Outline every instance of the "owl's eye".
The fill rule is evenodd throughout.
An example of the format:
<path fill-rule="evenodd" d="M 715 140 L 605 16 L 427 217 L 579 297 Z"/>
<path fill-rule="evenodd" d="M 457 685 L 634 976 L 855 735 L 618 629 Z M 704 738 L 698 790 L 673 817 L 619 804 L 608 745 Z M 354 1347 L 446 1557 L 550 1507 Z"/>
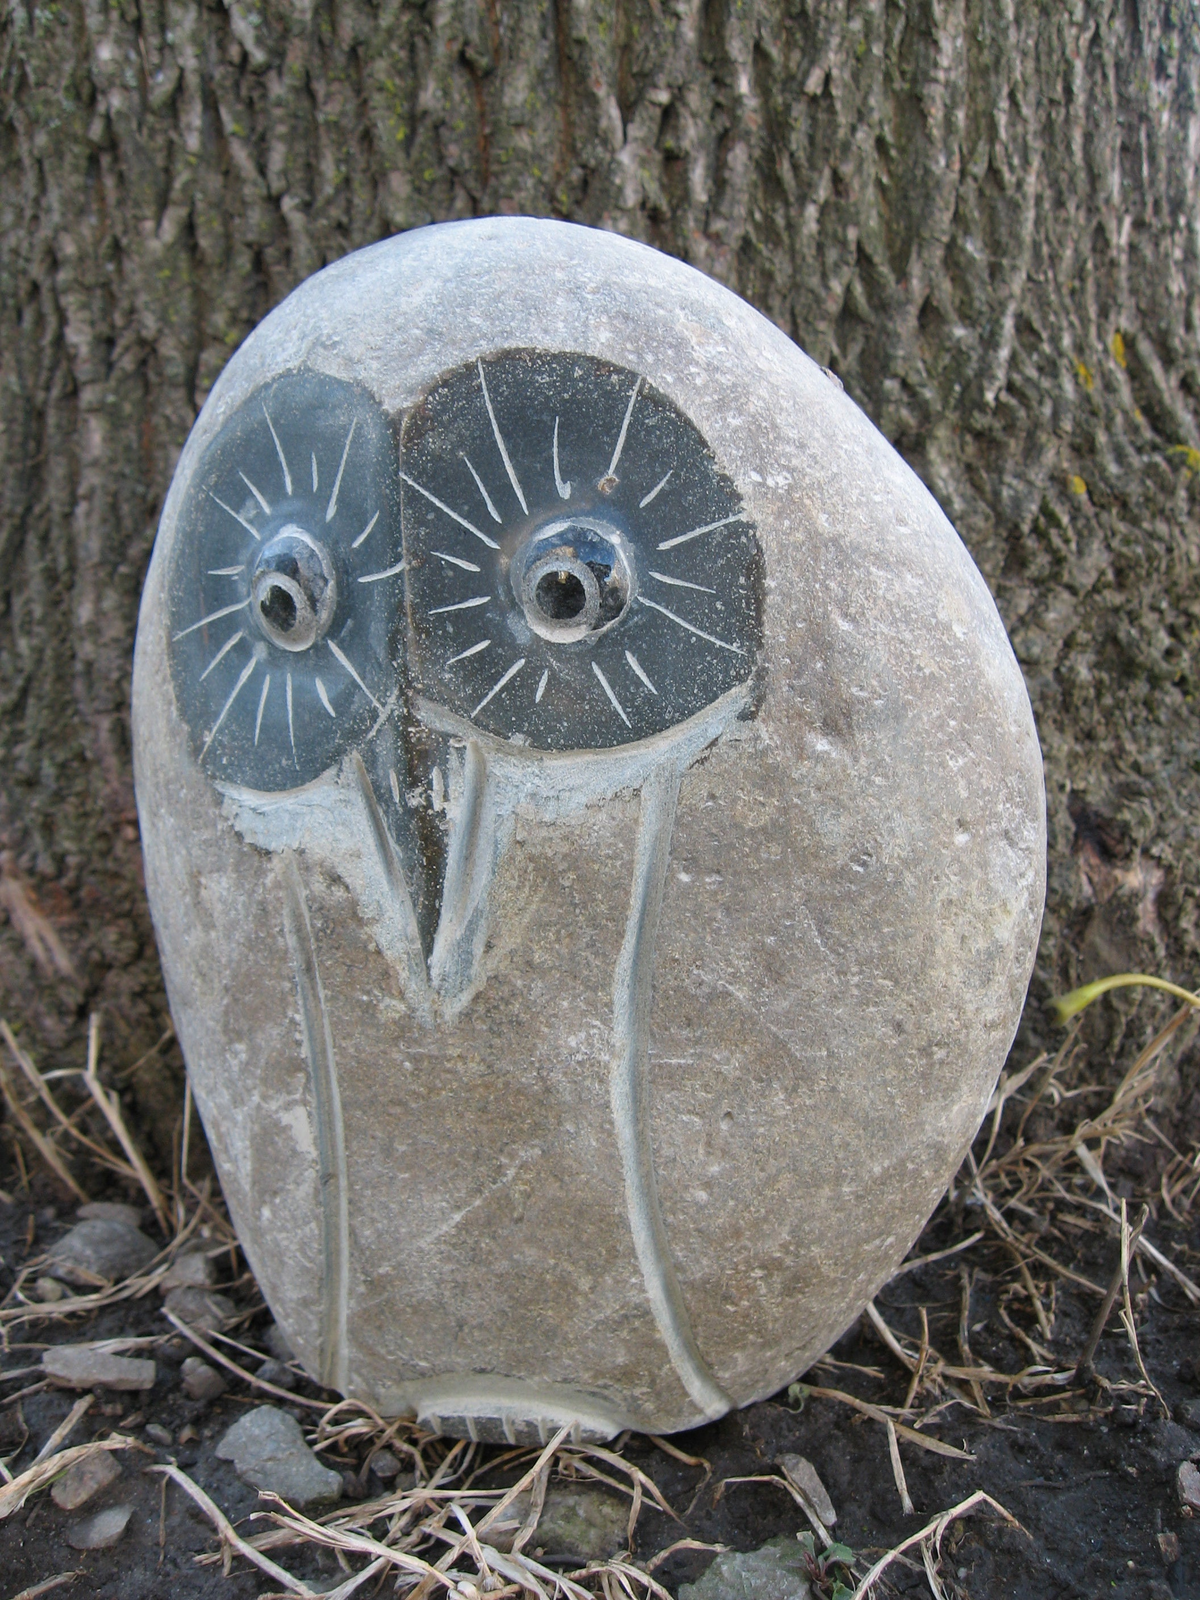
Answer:
<path fill-rule="evenodd" d="M 659 391 L 629 369 L 577 354 L 514 349 L 455 369 L 439 378 L 407 416 L 400 441 L 408 586 L 410 673 L 417 693 L 484 732 L 544 750 L 603 750 L 663 732 L 691 718 L 753 675 L 761 644 L 763 557 L 739 496 L 696 427 Z"/>
<path fill-rule="evenodd" d="M 366 391 L 315 372 L 289 372 L 250 397 L 218 431 L 187 487 L 170 579 L 172 678 L 197 756 L 211 776 L 259 790 L 278 791 L 309 782 L 366 739 L 398 687 L 392 647 L 403 600 L 401 538 L 393 436 L 386 418 Z"/>

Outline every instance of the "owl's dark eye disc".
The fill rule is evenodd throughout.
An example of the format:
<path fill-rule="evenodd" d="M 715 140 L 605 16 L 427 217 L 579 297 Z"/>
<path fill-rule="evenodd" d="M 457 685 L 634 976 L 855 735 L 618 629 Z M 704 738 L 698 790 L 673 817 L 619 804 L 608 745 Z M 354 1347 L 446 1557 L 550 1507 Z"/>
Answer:
<path fill-rule="evenodd" d="M 405 418 L 401 455 L 405 555 L 408 565 L 409 668 L 415 690 L 493 734 L 546 750 L 605 749 L 658 733 L 686 720 L 753 675 L 761 642 L 763 558 L 739 496 L 696 427 L 662 394 L 633 371 L 578 354 L 517 350 L 458 368 L 438 380 Z"/>
<path fill-rule="evenodd" d="M 188 486 L 170 577 L 171 668 L 177 701 L 188 724 L 196 756 L 211 776 L 261 790 L 281 791 L 310 781 L 366 741 L 399 686 L 392 645 L 404 604 L 394 441 L 386 419 L 363 389 L 316 373 L 292 371 L 253 395 L 218 431 Z"/>

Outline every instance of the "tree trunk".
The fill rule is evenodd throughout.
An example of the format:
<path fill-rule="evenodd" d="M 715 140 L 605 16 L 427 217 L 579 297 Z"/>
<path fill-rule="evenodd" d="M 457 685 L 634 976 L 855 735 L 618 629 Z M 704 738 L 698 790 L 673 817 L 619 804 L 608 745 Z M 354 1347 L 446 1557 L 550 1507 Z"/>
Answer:
<path fill-rule="evenodd" d="M 125 0 L 10 1 L 0 29 L 0 857 L 0 1008 L 46 1065 L 80 1064 L 85 1013 L 103 1008 L 107 1059 L 129 1065 L 160 1038 L 168 1018 L 142 887 L 129 755 L 129 674 L 138 598 L 164 492 L 181 444 L 217 372 L 257 321 L 302 278 L 351 249 L 425 222 L 497 211 L 552 214 L 629 233 L 688 260 L 747 296 L 842 381 L 940 498 L 993 587 L 1028 678 L 1047 759 L 1052 887 L 1035 995 L 1110 969 L 1144 965 L 1184 980 L 1195 972 L 1200 774 L 1195 711 L 1200 404 L 1197 63 L 1200 17 L 1193 0 L 662 0 L 397 3 L 393 0 Z M 135 1077 L 143 1117 L 167 1106 L 179 1072 L 167 1050 Z"/>

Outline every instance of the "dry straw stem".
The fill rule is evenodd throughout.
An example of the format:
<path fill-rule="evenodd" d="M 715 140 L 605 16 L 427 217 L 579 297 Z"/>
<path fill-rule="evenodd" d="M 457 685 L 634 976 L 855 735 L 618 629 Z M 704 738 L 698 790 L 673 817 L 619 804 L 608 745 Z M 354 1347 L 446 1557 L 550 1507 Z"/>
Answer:
<path fill-rule="evenodd" d="M 60 1573 L 24 1589 L 14 1596 L 11 1600 L 38 1600 L 45 1595 L 84 1575 L 84 1568 Z"/>
<path fill-rule="evenodd" d="M 946 1529 L 953 1521 L 971 1514 L 976 1508 L 985 1505 L 990 1506 L 1010 1525 L 1019 1529 L 1022 1525 L 1002 1505 L 982 1490 L 978 1490 L 962 1501 L 942 1513 L 921 1529 L 884 1554 L 869 1570 L 855 1589 L 850 1600 L 863 1600 L 887 1568 L 915 1545 L 929 1546 L 940 1554 L 940 1543 Z"/>
<path fill-rule="evenodd" d="M 61 1451 L 32 1465 L 0 1490 L 0 1521 L 4 1520 L 22 1507 L 30 1495 L 47 1485 L 77 1462 L 104 1452 L 133 1449 L 149 1453 L 148 1448 L 132 1438 L 121 1434 L 115 1434 L 105 1440 L 97 1440 Z"/>
<path fill-rule="evenodd" d="M 100 1084 L 97 1074 L 99 1055 L 99 1013 L 92 1013 L 89 1020 L 87 1063 L 84 1077 L 85 1085 L 102 1112 L 136 1174 L 165 1234 L 169 1236 L 172 1230 L 167 1204 L 160 1188 L 149 1167 L 126 1128 L 117 1094 L 108 1091 Z"/>
<path fill-rule="evenodd" d="M 228 1553 L 233 1550 L 242 1555 L 267 1575 L 284 1584 L 286 1590 L 290 1595 L 312 1596 L 315 1592 L 301 1581 L 295 1578 L 241 1538 L 228 1520 L 206 1493 L 184 1472 L 173 1463 L 155 1465 L 146 1469 L 148 1473 L 164 1475 L 183 1489 L 213 1523 L 219 1535 L 225 1560 L 225 1572 L 229 1571 Z"/>

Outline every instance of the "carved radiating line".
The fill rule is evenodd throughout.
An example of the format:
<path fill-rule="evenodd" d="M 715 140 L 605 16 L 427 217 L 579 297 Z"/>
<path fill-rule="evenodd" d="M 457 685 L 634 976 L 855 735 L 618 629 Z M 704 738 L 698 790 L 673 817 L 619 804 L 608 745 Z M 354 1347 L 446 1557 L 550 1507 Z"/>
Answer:
<path fill-rule="evenodd" d="M 289 467 L 280 441 L 266 407 L 263 402 L 263 411 L 277 451 L 284 478 L 285 494 L 290 497 L 293 492 L 292 480 Z"/>
<path fill-rule="evenodd" d="M 716 590 L 710 587 L 684 580 L 651 570 L 648 575 L 660 583 L 675 587 L 680 587 L 710 594 L 715 594 Z"/>
<path fill-rule="evenodd" d="M 742 647 L 730 644 L 696 627 L 665 607 L 639 594 L 637 598 L 640 603 L 659 612 L 691 633 L 718 647 L 734 653 L 744 654 Z"/>
<path fill-rule="evenodd" d="M 245 636 L 244 630 L 240 630 L 227 640 L 214 657 L 205 670 L 201 673 L 199 681 L 202 682 L 224 657 L 229 650 Z"/>
<path fill-rule="evenodd" d="M 523 513 L 528 514 L 528 507 L 520 484 L 510 458 L 493 409 L 486 383 L 481 360 L 476 360 L 486 406 L 497 445 L 508 476 Z"/>
<path fill-rule="evenodd" d="M 205 741 L 200 754 L 202 760 L 226 717 L 244 686 L 257 666 L 257 657 L 252 655 L 249 661 L 243 669 Z"/>
<path fill-rule="evenodd" d="M 526 658 L 519 658 L 499 679 L 474 709 L 470 715 L 474 717 L 513 679 L 526 663 Z"/>
<path fill-rule="evenodd" d="M 673 468 L 639 501 L 639 508 L 645 508 L 655 499 L 673 475 Z"/>
<path fill-rule="evenodd" d="M 728 1411 L 732 1404 L 705 1363 L 696 1342 L 673 1261 L 659 1199 L 651 1143 L 647 1056 L 649 1039 L 655 941 L 680 781 L 678 770 L 654 772 L 643 788 L 627 926 L 613 979 L 614 1049 L 610 1080 L 610 1100 L 621 1159 L 630 1229 L 651 1310 L 676 1372 L 691 1397 L 710 1419 Z"/>
<path fill-rule="evenodd" d="M 657 696 L 658 692 L 638 660 L 630 650 L 626 649 L 624 653 L 627 662 L 632 670 L 650 692 Z"/>
<path fill-rule="evenodd" d="M 658 551 L 665 551 L 687 542 L 702 535 L 733 523 L 747 520 L 744 514 L 740 513 L 701 526 L 667 540 L 659 543 L 657 547 Z"/>
<path fill-rule="evenodd" d="M 467 560 L 439 551 L 431 551 L 431 554 L 446 562 L 466 571 L 477 573 L 481 571 L 480 566 Z"/>
<path fill-rule="evenodd" d="M 558 445 L 559 423 L 559 418 L 556 414 L 553 437 L 553 469 L 556 488 L 558 494 L 564 501 L 571 497 L 571 484 L 570 480 L 564 481 L 561 476 Z"/>
<path fill-rule="evenodd" d="M 219 569 L 208 569 L 206 575 L 228 577 L 240 575 L 244 570 L 244 564 L 238 566 Z"/>
<path fill-rule="evenodd" d="M 311 469 L 312 489 L 313 493 L 317 492 L 319 485 L 318 468 L 315 454 L 315 450 L 311 453 Z"/>
<path fill-rule="evenodd" d="M 489 603 L 492 597 L 488 595 L 468 598 L 463 601 L 432 609 L 429 613 L 430 616 L 469 609 Z"/>
<path fill-rule="evenodd" d="M 453 656 L 444 663 L 446 667 L 478 654 L 489 648 L 492 641 L 488 639 L 484 639 Z"/>
<path fill-rule="evenodd" d="M 378 509 L 372 516 L 363 530 L 352 543 L 351 550 L 356 549 L 363 543 L 370 533 L 378 520 L 380 513 Z"/>
<path fill-rule="evenodd" d="M 172 642 L 176 642 L 189 634 L 210 623 L 237 612 L 249 606 L 251 602 L 249 596 L 244 600 L 220 609 L 213 613 L 209 614 L 174 636 Z"/>
<path fill-rule="evenodd" d="M 383 707 L 367 687 L 355 668 L 337 644 L 331 639 L 327 639 L 326 643 L 335 658 L 371 702 L 377 711 L 383 712 Z M 324 700 L 324 694 L 319 677 L 316 682 Z"/>
<path fill-rule="evenodd" d="M 330 716 L 336 720 L 336 715 L 322 680 L 319 676 L 314 675 L 314 682 L 318 696 L 324 708 Z"/>
<path fill-rule="evenodd" d="M 593 660 L 591 664 L 593 672 L 615 710 L 627 727 L 631 727 L 629 719 L 607 679 L 597 662 Z"/>
<path fill-rule="evenodd" d="M 464 452 L 462 456 L 484 500 L 487 509 L 494 522 L 501 523 L 502 519 L 478 473 Z"/>
<path fill-rule="evenodd" d="M 618 463 L 624 447 L 633 411 L 643 380 L 639 375 L 632 392 L 609 466 L 606 478 L 612 478 L 615 474 Z"/>
<path fill-rule="evenodd" d="M 269 672 L 265 678 L 257 711 L 254 736 L 254 744 L 257 748 L 266 703 L 271 680 Z"/>
<path fill-rule="evenodd" d="M 208 491 L 211 499 L 221 508 L 225 511 L 258 541 L 261 541 L 261 534 L 249 521 L 213 493 Z"/>
<path fill-rule="evenodd" d="M 294 762 L 298 769 L 298 759 L 295 745 L 293 711 L 293 690 L 292 675 L 289 671 L 286 675 L 286 702 L 289 736 Z"/>
<path fill-rule="evenodd" d="M 270 514 L 271 510 L 270 505 L 259 490 L 244 473 L 239 470 L 239 475 L 259 504 L 264 513 Z"/>
<path fill-rule="evenodd" d="M 347 1318 L 350 1244 L 348 1214 L 348 1187 L 343 1120 L 330 1021 L 318 967 L 316 949 L 303 886 L 295 855 L 288 851 L 285 870 L 284 925 L 298 993 L 303 1051 L 310 1079 L 317 1162 L 316 1194 L 320 1209 L 322 1265 L 319 1322 L 319 1373 L 321 1382 L 344 1392 L 348 1387 L 347 1356 Z"/>
<path fill-rule="evenodd" d="M 545 669 L 539 681 L 535 695 L 535 704 L 540 703 L 548 683 L 549 673 L 549 669 Z"/>
<path fill-rule="evenodd" d="M 500 549 L 499 545 L 479 528 L 455 511 L 404 472 L 400 470 L 399 475 L 403 481 L 407 483 L 431 503 L 493 550 Z"/>
<path fill-rule="evenodd" d="M 361 584 L 372 583 L 393 577 L 404 571 L 408 565 L 406 559 L 401 561 L 385 570 L 376 573 L 360 576 L 357 581 Z"/>
<path fill-rule="evenodd" d="M 332 521 L 336 514 L 338 497 L 350 446 L 357 423 L 357 418 L 352 421 L 344 448 L 326 512 L 325 519 L 326 524 Z"/>

